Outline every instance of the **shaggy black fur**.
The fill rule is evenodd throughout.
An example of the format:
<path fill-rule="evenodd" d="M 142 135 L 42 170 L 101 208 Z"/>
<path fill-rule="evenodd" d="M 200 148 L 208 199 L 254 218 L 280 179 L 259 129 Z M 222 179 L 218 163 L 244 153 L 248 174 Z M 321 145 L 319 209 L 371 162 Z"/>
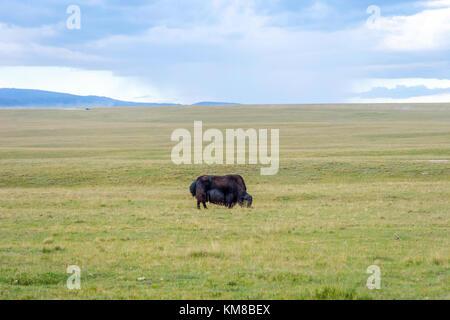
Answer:
<path fill-rule="evenodd" d="M 242 207 L 246 201 L 247 203 L 247 207 L 251 207 L 252 203 L 252 196 L 248 194 L 244 180 L 240 175 L 227 175 L 223 176 L 205 175 L 197 178 L 190 186 L 190 192 L 197 200 L 197 208 L 200 209 L 200 202 L 206 210 L 206 202 L 210 202 L 215 204 L 224 205 L 231 209 L 237 202 Z"/>

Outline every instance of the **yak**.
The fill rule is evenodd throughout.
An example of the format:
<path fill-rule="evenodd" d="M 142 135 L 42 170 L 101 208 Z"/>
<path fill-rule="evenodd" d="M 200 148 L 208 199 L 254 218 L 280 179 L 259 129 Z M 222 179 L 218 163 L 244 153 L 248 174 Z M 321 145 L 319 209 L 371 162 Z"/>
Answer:
<path fill-rule="evenodd" d="M 197 178 L 190 186 L 190 191 L 193 197 L 197 198 L 197 208 L 200 209 L 200 203 L 202 203 L 204 208 L 207 209 L 206 202 L 223 205 L 231 209 L 237 202 L 241 207 L 247 202 L 247 207 L 251 207 L 252 203 L 252 196 L 248 194 L 244 180 L 240 175 L 228 175 L 222 176 L 208 175 L 204 175 Z"/>

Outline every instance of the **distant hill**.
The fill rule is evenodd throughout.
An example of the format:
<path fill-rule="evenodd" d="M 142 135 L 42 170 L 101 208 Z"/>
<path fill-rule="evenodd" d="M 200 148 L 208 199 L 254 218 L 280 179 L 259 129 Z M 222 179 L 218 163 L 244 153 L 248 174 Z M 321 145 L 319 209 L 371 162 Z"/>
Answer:
<path fill-rule="evenodd" d="M 238 103 L 224 102 L 214 102 L 207 101 L 203 102 L 200 102 L 192 104 L 193 105 L 238 105 Z"/>
<path fill-rule="evenodd" d="M 169 103 L 158 103 L 148 102 L 142 103 L 118 100 L 106 97 L 92 95 L 86 96 L 82 96 L 64 93 L 30 89 L 0 88 L 0 108 L 11 107 L 19 107 L 40 108 L 45 107 L 49 108 L 62 107 L 107 107 L 130 106 L 160 106 L 179 105 L 181 104 Z M 215 102 L 199 102 L 194 105 L 216 105 L 231 104 L 233 103 Z"/>
<path fill-rule="evenodd" d="M 93 106 L 104 107 L 127 106 L 154 106 L 173 105 L 175 104 L 163 103 L 139 103 L 112 99 L 107 97 L 95 96 L 82 96 L 70 94 L 47 91 L 28 89 L 16 89 L 4 88 L 0 90 L 0 107 L 82 107 Z"/>

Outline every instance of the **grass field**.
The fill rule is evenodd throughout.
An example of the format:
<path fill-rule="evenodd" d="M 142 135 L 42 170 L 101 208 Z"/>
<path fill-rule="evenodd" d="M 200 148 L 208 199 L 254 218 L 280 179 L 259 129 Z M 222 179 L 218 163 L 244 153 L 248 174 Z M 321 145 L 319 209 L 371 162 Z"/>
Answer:
<path fill-rule="evenodd" d="M 343 299 L 450 299 L 450 213 L 450 105 L 324 105 L 318 106 L 160 107 L 138 108 L 102 108 L 90 110 L 0 110 L 0 299 Z M 210 166 L 204 165 L 174 165 L 169 158 L 174 143 L 169 140 L 175 128 L 186 128 L 193 132 L 193 120 L 203 120 L 203 128 L 280 128 L 280 170 L 276 176 L 260 176 L 260 165 Z M 198 211 L 188 189 L 190 183 L 200 174 L 241 173 L 255 202 L 252 209 L 235 207 L 231 210 L 212 205 L 206 210 Z M 367 267 L 374 264 L 381 268 L 381 290 L 366 289 Z M 78 265 L 81 269 L 81 290 L 67 290 L 67 265 Z"/>

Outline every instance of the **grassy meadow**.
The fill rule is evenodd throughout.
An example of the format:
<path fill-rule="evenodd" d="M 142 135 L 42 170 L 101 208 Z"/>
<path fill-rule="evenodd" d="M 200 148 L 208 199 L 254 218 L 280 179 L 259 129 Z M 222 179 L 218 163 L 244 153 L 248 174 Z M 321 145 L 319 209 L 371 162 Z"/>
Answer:
<path fill-rule="evenodd" d="M 450 104 L 416 105 L 319 105 L 114 108 L 95 108 L 91 110 L 0 110 L 0 299 L 450 299 Z M 172 130 L 184 127 L 193 133 L 193 120 L 203 120 L 203 128 L 280 128 L 280 170 L 276 176 L 260 176 L 260 165 L 174 165 L 169 157 L 175 142 L 170 141 Z M 252 209 L 236 207 L 231 210 L 210 204 L 208 210 L 199 210 L 187 187 L 200 174 L 241 173 L 254 200 Z M 368 290 L 366 267 L 375 264 L 381 268 L 381 290 Z M 77 264 L 81 269 L 81 290 L 68 290 L 66 267 Z"/>

